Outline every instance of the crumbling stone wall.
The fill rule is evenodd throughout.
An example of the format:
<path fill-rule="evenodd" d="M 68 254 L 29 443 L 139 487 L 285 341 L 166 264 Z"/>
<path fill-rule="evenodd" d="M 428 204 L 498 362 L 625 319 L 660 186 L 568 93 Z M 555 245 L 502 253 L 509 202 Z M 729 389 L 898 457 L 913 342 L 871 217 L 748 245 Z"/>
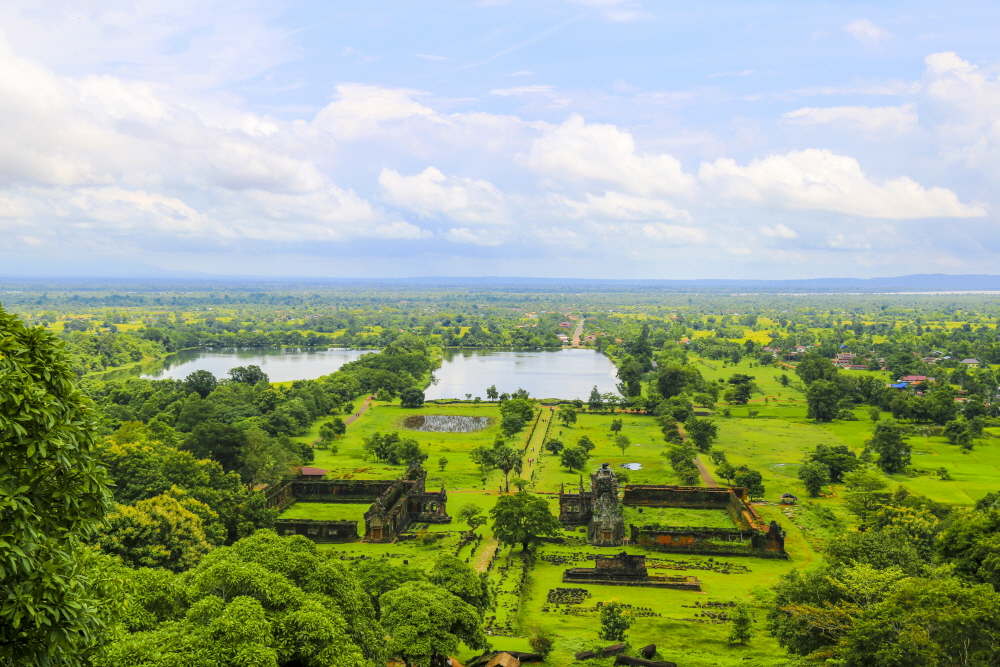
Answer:
<path fill-rule="evenodd" d="M 279 535 L 302 535 L 315 542 L 326 543 L 353 542 L 358 540 L 357 521 L 337 521 L 307 520 L 303 519 L 295 520 L 278 520 L 275 524 L 275 529 Z"/>

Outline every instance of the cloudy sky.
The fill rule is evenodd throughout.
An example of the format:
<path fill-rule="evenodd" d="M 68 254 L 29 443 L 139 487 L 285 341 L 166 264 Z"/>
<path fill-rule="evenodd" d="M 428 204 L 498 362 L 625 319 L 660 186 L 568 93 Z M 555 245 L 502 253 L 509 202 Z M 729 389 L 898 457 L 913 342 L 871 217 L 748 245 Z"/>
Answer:
<path fill-rule="evenodd" d="M 0 4 L 0 275 L 149 275 L 161 270 L 268 276 L 557 276 L 613 278 L 781 278 L 949 273 L 1000 273 L 1000 4 L 993 2 L 798 2 L 587 0 L 380 1 L 6 0 Z"/>

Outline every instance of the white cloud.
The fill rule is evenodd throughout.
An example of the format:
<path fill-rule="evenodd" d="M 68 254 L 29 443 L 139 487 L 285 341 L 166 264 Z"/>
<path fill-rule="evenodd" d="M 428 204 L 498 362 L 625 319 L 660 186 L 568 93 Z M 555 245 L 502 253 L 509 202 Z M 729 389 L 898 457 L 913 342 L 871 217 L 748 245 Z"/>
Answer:
<path fill-rule="evenodd" d="M 662 223 L 650 223 L 642 226 L 641 231 L 644 236 L 656 242 L 701 243 L 706 241 L 707 237 L 704 231 L 698 228 Z"/>
<path fill-rule="evenodd" d="M 865 175 L 856 159 L 826 150 L 808 149 L 754 160 L 744 167 L 738 166 L 734 160 L 726 158 L 702 164 L 698 177 L 707 185 L 714 187 L 727 199 L 752 201 L 783 208 L 823 210 L 864 217 L 896 219 L 943 217 L 980 217 L 987 214 L 982 204 L 963 204 L 952 190 L 939 187 L 925 188 L 906 176 L 877 183 Z"/>
<path fill-rule="evenodd" d="M 858 106 L 847 106 L 823 108 L 807 107 L 785 113 L 782 117 L 795 124 L 809 125 L 838 124 L 855 129 L 869 132 L 888 131 L 899 134 L 911 131 L 916 128 L 918 119 L 914 103 L 901 106 L 878 107 Z"/>
<path fill-rule="evenodd" d="M 495 186 L 484 180 L 448 177 L 435 167 L 428 167 L 422 172 L 412 176 L 404 176 L 392 169 L 383 169 L 378 180 L 387 201 L 402 207 L 412 210 L 425 217 L 433 217 L 442 213 L 459 222 L 469 224 L 494 224 L 506 222 L 505 216 L 506 198 Z"/>
<path fill-rule="evenodd" d="M 313 124 L 342 140 L 355 140 L 374 133 L 382 122 L 402 120 L 415 116 L 429 116 L 433 114 L 433 110 L 420 104 L 411 98 L 419 92 L 407 89 L 389 89 L 365 84 L 345 83 L 336 87 L 339 98 L 320 111 Z"/>
<path fill-rule="evenodd" d="M 550 128 L 532 144 L 528 157 L 528 164 L 532 169 L 555 176 L 612 183 L 641 196 L 653 196 L 662 194 L 691 195 L 697 190 L 694 177 L 685 173 L 679 160 L 668 154 L 653 154 L 637 153 L 633 136 L 613 125 L 586 123 L 582 117 L 575 114 L 561 125 Z"/>
<path fill-rule="evenodd" d="M 642 221 L 660 219 L 690 218 L 689 212 L 677 208 L 670 202 L 665 200 L 629 195 L 609 190 L 602 196 L 586 193 L 586 202 L 563 198 L 563 202 L 570 208 L 572 218 L 595 218 Z"/>
<path fill-rule="evenodd" d="M 760 230 L 763 235 L 768 237 L 775 238 L 793 239 L 798 237 L 797 233 L 782 223 L 778 223 L 772 226 L 761 226 Z"/>
<path fill-rule="evenodd" d="M 926 115 L 941 141 L 946 155 L 951 159 L 964 161 L 969 167 L 986 170 L 995 178 L 1000 175 L 1000 81 L 995 73 L 991 75 L 950 52 L 932 54 L 925 59 L 927 67 L 924 77 L 925 85 L 921 108 L 927 108 Z"/>
<path fill-rule="evenodd" d="M 880 42 L 889 37 L 890 33 L 878 26 L 868 19 L 857 19 L 844 26 L 843 30 L 849 33 L 858 41 L 870 46 L 878 46 Z"/>

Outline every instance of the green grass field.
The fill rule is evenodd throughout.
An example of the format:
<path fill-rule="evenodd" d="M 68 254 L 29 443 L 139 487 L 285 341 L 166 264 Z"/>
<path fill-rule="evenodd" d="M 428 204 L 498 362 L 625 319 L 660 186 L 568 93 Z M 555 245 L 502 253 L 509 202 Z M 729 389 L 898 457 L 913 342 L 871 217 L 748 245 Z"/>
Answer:
<path fill-rule="evenodd" d="M 825 541 L 851 526 L 854 520 L 842 509 L 842 487 L 832 487 L 825 496 L 810 500 L 796 474 L 804 456 L 818 445 L 846 445 L 859 454 L 872 428 L 866 409 L 857 409 L 857 420 L 819 424 L 807 419 L 804 395 L 792 386 L 797 379 L 788 368 L 710 363 L 697 365 L 706 379 L 727 378 L 736 372 L 753 375 L 764 394 L 755 394 L 748 406 L 728 406 L 731 417 L 723 417 L 724 405 L 716 405 L 713 417 L 720 428 L 716 446 L 736 465 L 744 464 L 763 473 L 766 494 L 757 508 L 765 521 L 776 520 L 786 532 L 787 561 L 744 557 L 716 557 L 734 565 L 726 575 L 709 557 L 645 552 L 636 547 L 605 549 L 582 545 L 579 531 L 565 532 L 568 544 L 547 544 L 540 547 L 522 596 L 514 594 L 514 574 L 520 573 L 521 549 L 502 549 L 489 576 L 499 594 L 496 625 L 511 624 L 514 636 L 493 635 L 494 648 L 527 651 L 530 628 L 539 627 L 556 635 L 556 646 L 546 664 L 560 667 L 573 663 L 573 653 L 599 646 L 597 602 L 618 600 L 650 612 L 638 618 L 628 634 L 634 647 L 656 642 L 660 658 L 690 667 L 786 664 L 783 652 L 763 628 L 763 611 L 757 610 L 759 636 L 747 647 L 727 643 L 728 625 L 709 622 L 696 604 L 756 599 L 784 573 L 820 564 Z M 450 514 L 455 515 L 462 506 L 471 503 L 487 513 L 498 497 L 503 475 L 494 471 L 483 487 L 478 467 L 467 458 L 472 447 L 491 444 L 499 432 L 496 404 L 427 405 L 417 411 L 379 402 L 348 429 L 336 452 L 318 450 L 313 465 L 328 469 L 330 476 L 371 479 L 399 477 L 404 467 L 363 460 L 362 439 L 371 432 L 399 430 L 401 435 L 416 438 L 427 452 L 428 486 L 446 485 Z M 584 470 L 567 471 L 552 454 L 533 455 L 537 462 L 526 469 L 536 473 L 532 490 L 546 495 L 553 511 L 558 511 L 556 494 L 563 483 L 572 492 L 602 463 L 640 465 L 628 473 L 631 483 L 677 484 L 677 480 L 663 455 L 665 445 L 655 418 L 644 414 L 582 414 L 570 428 L 553 421 L 547 434 L 571 445 L 584 435 L 596 443 Z M 913 466 L 926 472 L 915 477 L 893 476 L 892 482 L 946 503 L 967 504 L 1000 486 L 993 482 L 1000 470 L 1000 444 L 994 437 L 979 441 L 971 453 L 963 454 L 940 437 L 913 437 Z M 576 585 L 592 595 L 583 604 L 556 607 L 547 601 L 548 590 L 564 586 L 561 572 L 570 565 L 549 563 L 545 557 L 618 552 L 623 550 L 670 562 L 673 569 L 653 572 L 697 576 L 702 584 L 702 592 L 600 585 Z M 380 557 L 428 568 L 439 553 L 454 553 L 465 526 L 455 523 L 427 528 L 441 538 L 426 545 L 416 539 L 387 545 L 376 544 L 322 545 L 322 549 L 346 558 Z M 727 527 L 733 524 L 723 511 L 625 508 L 626 523 Z M 428 433 L 402 429 L 403 418 L 414 413 L 493 417 L 491 426 L 473 433 Z M 315 505 L 299 502 L 283 515 L 294 518 L 362 518 L 364 505 Z M 474 565 L 485 562 L 496 547 L 488 524 L 479 529 L 483 542 L 462 548 L 457 555 Z M 615 418 L 623 419 L 623 432 L 632 444 L 623 452 L 613 445 L 610 423 Z M 780 506 L 778 498 L 789 491 L 801 499 L 796 506 Z M 953 479 L 944 482 L 933 472 L 947 467 Z M 514 438 L 515 445 L 525 446 L 528 429 Z M 477 653 L 464 648 L 457 657 L 464 662 Z M 315 441 L 319 423 L 301 440 Z M 611 659 L 591 662 L 596 667 L 609 667 Z M 541 443 L 541 430 L 530 443 L 533 449 Z M 436 463 L 442 455 L 449 460 L 442 471 Z M 700 456 L 711 472 L 714 468 L 707 455 Z M 779 382 L 785 372 L 793 384 Z"/>

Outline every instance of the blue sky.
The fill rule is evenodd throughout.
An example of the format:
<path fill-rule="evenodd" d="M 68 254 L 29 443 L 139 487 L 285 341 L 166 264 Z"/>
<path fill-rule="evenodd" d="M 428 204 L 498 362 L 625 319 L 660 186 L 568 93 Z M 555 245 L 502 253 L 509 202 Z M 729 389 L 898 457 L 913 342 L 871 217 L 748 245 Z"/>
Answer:
<path fill-rule="evenodd" d="M 210 0 L 69 2 L 8 0 L 0 10 L 0 275 L 143 275 L 171 271 L 267 276 L 552 276 L 618 278 L 780 278 L 895 275 L 909 273 L 997 273 L 1000 165 L 1000 4 L 984 2 L 705 2 L 691 3 L 620 0 L 439 2 L 214 2 Z"/>

